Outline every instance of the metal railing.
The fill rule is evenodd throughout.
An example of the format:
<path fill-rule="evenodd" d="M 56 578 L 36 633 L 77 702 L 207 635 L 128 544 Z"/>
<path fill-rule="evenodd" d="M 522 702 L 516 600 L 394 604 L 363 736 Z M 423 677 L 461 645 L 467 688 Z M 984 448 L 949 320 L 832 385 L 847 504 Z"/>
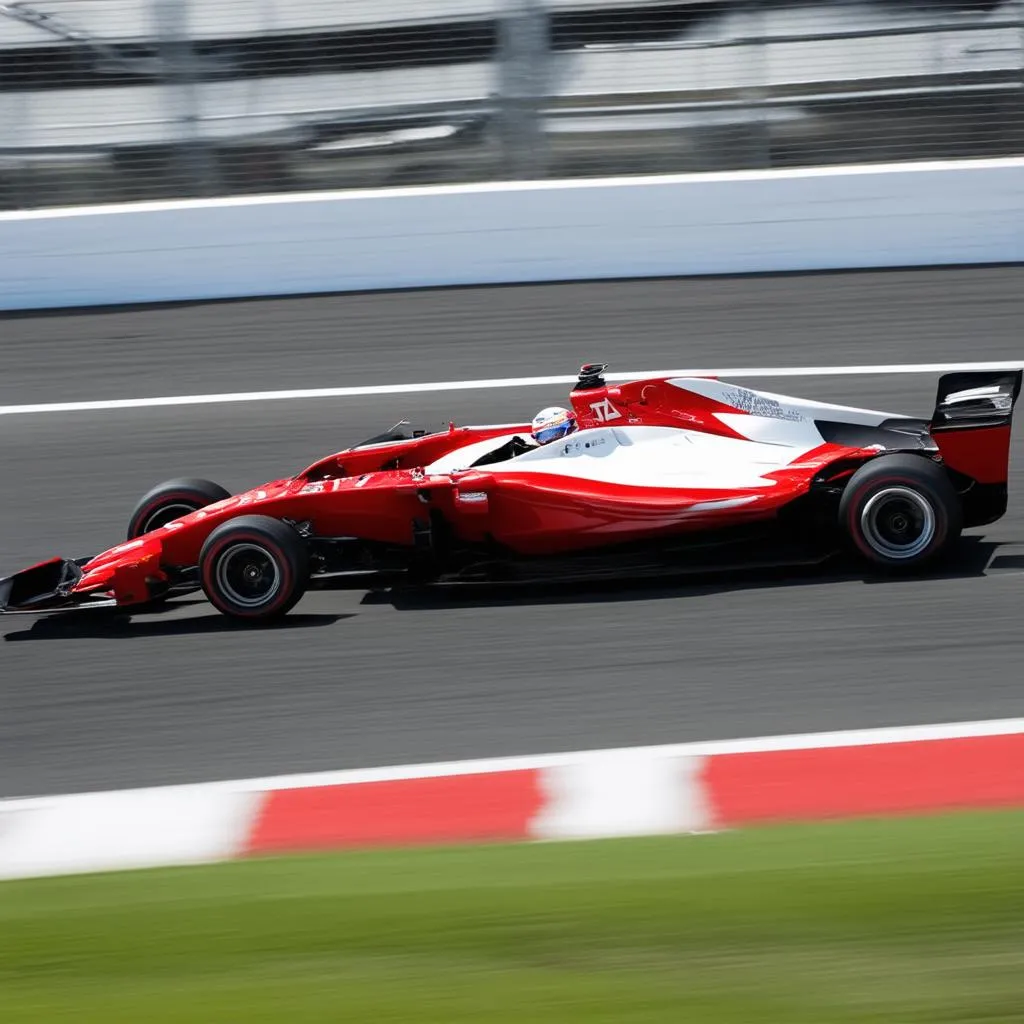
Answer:
<path fill-rule="evenodd" d="M 0 4 L 0 207 L 15 208 L 175 197 L 529 178 L 641 174 L 1019 154 L 1024 152 L 1024 4 L 945 0 L 738 0 L 732 3 L 586 0 L 224 0 L 25 0 Z"/>

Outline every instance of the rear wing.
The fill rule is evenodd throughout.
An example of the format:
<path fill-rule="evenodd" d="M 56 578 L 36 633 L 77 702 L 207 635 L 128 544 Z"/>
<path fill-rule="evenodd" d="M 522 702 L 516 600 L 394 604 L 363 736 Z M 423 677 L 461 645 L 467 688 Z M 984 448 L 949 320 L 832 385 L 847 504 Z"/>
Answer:
<path fill-rule="evenodd" d="M 942 376 L 938 383 L 936 402 L 930 426 L 932 433 L 952 430 L 975 429 L 1010 426 L 1015 405 L 1020 393 L 1024 371 L 1020 370 L 1001 371 L 977 371 L 950 373 Z"/>
<path fill-rule="evenodd" d="M 993 522 L 1005 513 L 1008 503 L 1008 485 L 1012 416 L 1020 393 L 1024 371 L 1020 370 L 958 372 L 944 375 L 939 379 L 935 408 L 929 426 L 929 431 L 940 452 L 945 465 L 958 477 L 965 527 L 978 526 Z"/>

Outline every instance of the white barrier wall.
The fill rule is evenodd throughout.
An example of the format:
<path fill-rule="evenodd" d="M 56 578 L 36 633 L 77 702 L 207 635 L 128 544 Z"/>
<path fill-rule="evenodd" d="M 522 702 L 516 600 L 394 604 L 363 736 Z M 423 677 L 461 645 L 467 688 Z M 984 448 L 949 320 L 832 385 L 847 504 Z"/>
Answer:
<path fill-rule="evenodd" d="M 0 309 L 11 310 L 104 304 L 474 284 L 1024 261 L 1024 159 L 536 183 L 422 188 L 50 210 L 0 214 Z"/>

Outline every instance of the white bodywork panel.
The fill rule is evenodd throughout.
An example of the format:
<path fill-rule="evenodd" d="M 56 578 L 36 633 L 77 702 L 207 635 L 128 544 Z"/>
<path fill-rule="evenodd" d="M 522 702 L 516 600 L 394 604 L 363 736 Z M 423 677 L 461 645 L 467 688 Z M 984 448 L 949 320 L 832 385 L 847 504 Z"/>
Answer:
<path fill-rule="evenodd" d="M 701 378 L 675 378 L 668 384 L 734 407 L 737 413 L 715 413 L 719 420 L 746 438 L 732 438 L 679 427 L 621 425 L 598 427 L 575 432 L 564 439 L 530 451 L 507 461 L 480 467 L 480 472 L 553 474 L 628 486 L 726 490 L 776 486 L 764 474 L 784 468 L 825 442 L 814 423 L 815 417 L 872 427 L 895 417 L 888 413 L 803 400 L 738 387 L 721 381 Z M 507 443 L 515 434 L 508 434 L 467 445 L 424 467 L 427 475 L 448 474 L 469 469 L 475 460 Z"/>
<path fill-rule="evenodd" d="M 507 462 L 485 467 L 481 471 L 552 474 L 631 486 L 654 487 L 727 489 L 774 486 L 774 482 L 761 475 L 788 464 L 813 445 L 797 448 L 733 439 L 682 429 L 663 427 L 628 426 L 594 428 L 577 432 L 565 439 L 531 451 Z"/>

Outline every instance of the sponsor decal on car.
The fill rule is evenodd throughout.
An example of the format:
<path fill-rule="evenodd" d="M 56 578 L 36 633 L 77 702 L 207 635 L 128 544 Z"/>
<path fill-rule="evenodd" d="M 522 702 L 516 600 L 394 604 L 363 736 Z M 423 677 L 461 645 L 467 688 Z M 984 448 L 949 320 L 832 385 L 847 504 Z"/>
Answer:
<path fill-rule="evenodd" d="M 456 506 L 461 509 L 467 514 L 478 515 L 485 515 L 489 513 L 488 493 L 481 491 L 461 491 L 456 488 L 455 495 Z"/>
<path fill-rule="evenodd" d="M 784 408 L 778 401 L 740 387 L 729 387 L 723 391 L 723 400 L 737 408 L 752 415 L 768 418 L 797 422 L 804 421 L 804 416 L 797 411 Z"/>
<path fill-rule="evenodd" d="M 616 419 L 622 418 L 622 415 L 606 397 L 605 399 L 591 404 L 590 408 L 598 422 L 607 422 Z"/>
<path fill-rule="evenodd" d="M 110 549 L 110 554 L 119 554 L 142 547 L 146 542 L 143 540 L 134 540 Z"/>
<path fill-rule="evenodd" d="M 606 446 L 608 443 L 608 437 L 598 437 L 587 440 L 584 440 L 579 438 L 571 440 L 563 446 L 562 455 L 568 455 L 580 454 L 585 451 Z"/>

